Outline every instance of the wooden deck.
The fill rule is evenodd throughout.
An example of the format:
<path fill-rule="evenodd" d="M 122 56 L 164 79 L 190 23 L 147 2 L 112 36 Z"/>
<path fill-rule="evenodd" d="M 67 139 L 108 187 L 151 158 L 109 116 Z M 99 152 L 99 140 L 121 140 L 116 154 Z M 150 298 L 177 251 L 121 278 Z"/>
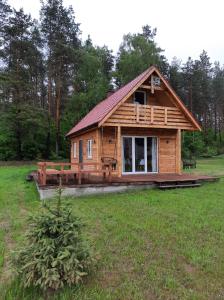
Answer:
<path fill-rule="evenodd" d="M 124 192 L 128 190 L 134 190 L 142 188 L 146 189 L 157 188 L 164 190 L 172 188 L 178 188 L 199 187 L 202 182 L 210 182 L 217 181 L 219 178 L 211 176 L 184 174 L 181 175 L 177 174 L 151 174 L 131 175 L 127 175 L 120 177 L 112 176 L 110 181 L 103 176 L 91 175 L 87 173 L 82 174 L 81 185 L 78 178 L 74 178 L 73 174 L 68 174 L 68 176 L 64 176 L 64 174 L 59 175 L 55 174 L 50 176 L 45 185 L 42 185 L 38 178 L 38 173 L 33 171 L 32 176 L 36 182 L 38 192 L 41 200 L 54 197 L 56 196 L 56 191 L 59 185 L 59 178 L 63 179 L 62 180 L 63 196 L 69 196 L 76 197 L 86 195 L 109 193 Z"/>
<path fill-rule="evenodd" d="M 116 178 L 115 180 L 119 182 L 152 182 L 156 183 L 167 182 L 179 181 L 177 182 L 192 181 L 196 180 L 198 181 L 202 180 L 203 181 L 212 181 L 218 179 L 215 177 L 203 175 L 183 174 L 144 174 L 138 175 L 124 175 L 120 178 Z"/>
<path fill-rule="evenodd" d="M 112 176 L 110 183 L 102 176 L 93 176 L 95 175 L 87 176 L 83 176 L 82 180 L 82 184 L 78 184 L 78 180 L 74 181 L 74 179 L 72 176 L 66 181 L 62 181 L 63 187 L 79 187 L 108 186 L 131 185 L 153 185 L 158 186 L 162 184 L 169 183 L 173 184 L 184 183 L 212 182 L 220 179 L 213 176 L 200 175 L 186 174 L 143 174 L 136 175 L 124 175 L 121 177 Z M 40 188 L 54 188 L 58 187 L 58 180 L 57 176 L 53 176 L 48 180 L 46 185 L 41 185 L 38 181 L 37 175 L 34 174 L 34 177 L 37 183 Z"/>

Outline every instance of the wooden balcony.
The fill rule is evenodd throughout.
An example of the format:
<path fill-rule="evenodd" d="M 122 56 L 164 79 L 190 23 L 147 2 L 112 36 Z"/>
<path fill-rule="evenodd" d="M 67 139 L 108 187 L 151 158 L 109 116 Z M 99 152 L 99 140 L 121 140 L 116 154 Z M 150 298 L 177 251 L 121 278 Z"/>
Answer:
<path fill-rule="evenodd" d="M 178 128 L 182 129 L 193 130 L 192 126 L 181 111 L 175 107 L 154 106 L 148 105 L 143 105 L 128 103 L 123 103 L 110 117 L 105 123 L 104 125 L 108 126 L 112 126 L 121 125 L 129 127 L 140 127 L 163 128 Z"/>

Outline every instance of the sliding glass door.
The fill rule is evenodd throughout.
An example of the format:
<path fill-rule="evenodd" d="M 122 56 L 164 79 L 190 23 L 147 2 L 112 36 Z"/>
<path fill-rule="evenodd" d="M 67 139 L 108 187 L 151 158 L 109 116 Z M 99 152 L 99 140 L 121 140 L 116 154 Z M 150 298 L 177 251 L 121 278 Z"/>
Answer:
<path fill-rule="evenodd" d="M 150 172 L 154 173 L 158 171 L 157 164 L 157 137 L 123 137 L 123 173 L 145 173 Z"/>
<path fill-rule="evenodd" d="M 130 137 L 124 137 L 123 140 L 123 170 L 125 170 L 125 172 L 133 172 L 133 165 L 132 144 L 132 138 Z"/>
<path fill-rule="evenodd" d="M 134 137 L 134 144 L 135 162 L 135 172 L 146 172 L 145 155 L 145 138 L 140 137 L 136 137 L 135 139 Z M 133 156 L 133 153 L 132 154 Z"/>

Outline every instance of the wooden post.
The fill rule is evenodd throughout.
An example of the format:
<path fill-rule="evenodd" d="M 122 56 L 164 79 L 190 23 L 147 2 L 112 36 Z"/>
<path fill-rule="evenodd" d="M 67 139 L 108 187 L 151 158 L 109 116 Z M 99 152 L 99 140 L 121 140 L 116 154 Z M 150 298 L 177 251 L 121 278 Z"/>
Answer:
<path fill-rule="evenodd" d="M 117 165 L 118 173 L 118 177 L 121 177 L 122 173 L 122 162 L 121 147 L 121 126 L 118 126 L 117 129 Z"/>
<path fill-rule="evenodd" d="M 182 173 L 181 166 L 181 129 L 177 129 L 176 140 L 176 172 L 177 174 L 181 174 Z"/>
<path fill-rule="evenodd" d="M 154 122 L 154 108 L 155 107 L 151 106 L 151 124 L 155 123 Z"/>
<path fill-rule="evenodd" d="M 167 125 L 167 108 L 164 108 L 164 124 Z"/>
<path fill-rule="evenodd" d="M 151 75 L 151 93 L 154 94 L 154 88 L 153 75 Z"/>
<path fill-rule="evenodd" d="M 112 166 L 110 162 L 109 166 L 109 170 L 108 179 L 110 183 L 112 178 L 111 179 Z"/>
<path fill-rule="evenodd" d="M 100 170 L 101 160 L 102 150 L 101 152 L 102 144 L 101 139 L 102 137 L 101 132 L 99 127 L 96 132 L 96 143 L 97 161 L 98 165 L 96 166 L 97 170 Z"/>
<path fill-rule="evenodd" d="M 78 184 L 81 184 L 81 163 L 79 163 L 78 166 Z"/>
<path fill-rule="evenodd" d="M 139 104 L 136 104 L 136 122 L 139 123 Z"/>
<path fill-rule="evenodd" d="M 46 163 L 44 163 L 43 168 L 42 182 L 43 185 L 46 185 Z"/>

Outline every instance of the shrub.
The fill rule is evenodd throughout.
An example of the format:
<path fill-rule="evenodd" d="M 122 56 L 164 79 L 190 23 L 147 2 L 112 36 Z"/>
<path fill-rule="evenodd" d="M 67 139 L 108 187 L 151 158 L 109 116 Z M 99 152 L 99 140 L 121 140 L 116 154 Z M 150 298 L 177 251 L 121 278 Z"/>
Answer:
<path fill-rule="evenodd" d="M 202 157 L 209 158 L 214 156 L 217 155 L 217 151 L 216 151 L 215 147 L 211 147 L 207 146 L 205 149 L 205 151 L 202 156 Z"/>
<path fill-rule="evenodd" d="M 16 269 L 21 276 L 22 282 L 25 287 L 36 286 L 44 290 L 51 289 L 56 290 L 66 285 L 78 284 L 82 279 L 82 278 L 88 274 L 92 260 L 88 248 L 83 241 L 81 234 L 82 225 L 78 217 L 73 216 L 71 210 L 65 207 L 61 207 L 61 191 L 59 191 L 59 197 L 56 208 L 51 208 L 45 205 L 44 212 L 37 216 L 33 216 L 30 220 L 29 232 L 27 234 L 28 242 L 25 248 L 19 251 L 16 260 Z"/>

